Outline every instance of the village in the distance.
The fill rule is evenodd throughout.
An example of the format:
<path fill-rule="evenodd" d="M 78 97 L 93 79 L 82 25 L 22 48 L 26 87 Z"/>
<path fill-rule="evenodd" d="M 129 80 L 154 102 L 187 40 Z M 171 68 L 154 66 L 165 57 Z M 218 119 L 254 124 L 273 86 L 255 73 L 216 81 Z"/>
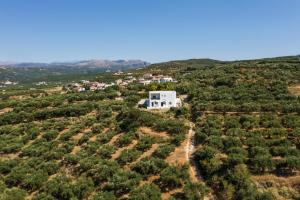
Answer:
<path fill-rule="evenodd" d="M 142 85 L 147 85 L 153 83 L 159 83 L 176 82 L 178 82 L 171 77 L 160 74 L 155 75 L 148 73 L 146 73 L 141 76 L 136 78 L 131 72 L 125 73 L 120 70 L 112 75 L 117 76 L 121 76 L 125 78 L 119 78 L 113 82 L 109 83 L 100 82 L 96 81 L 82 80 L 78 82 L 74 82 L 64 85 L 63 89 L 66 91 L 80 92 L 91 91 L 103 90 L 106 88 L 117 85 L 118 86 L 125 87 L 129 85 L 127 84 L 134 83 L 138 83 Z"/>

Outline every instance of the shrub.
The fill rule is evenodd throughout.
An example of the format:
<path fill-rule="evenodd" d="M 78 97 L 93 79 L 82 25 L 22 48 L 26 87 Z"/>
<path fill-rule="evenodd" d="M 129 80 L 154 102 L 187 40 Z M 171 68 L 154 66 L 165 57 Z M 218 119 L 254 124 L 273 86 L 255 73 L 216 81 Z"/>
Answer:
<path fill-rule="evenodd" d="M 146 184 L 144 185 L 139 187 L 130 192 L 128 200 L 160 200 L 161 198 L 161 194 L 160 190 L 156 185 L 152 184 Z"/>
<path fill-rule="evenodd" d="M 0 173 L 3 174 L 8 174 L 13 168 L 17 166 L 19 161 L 15 159 L 13 160 L 4 160 L 0 161 Z"/>
<path fill-rule="evenodd" d="M 113 192 L 109 192 L 101 191 L 97 193 L 93 196 L 93 198 L 91 199 L 96 200 L 117 200 L 117 198 L 114 194 Z"/>
<path fill-rule="evenodd" d="M 48 194 L 49 194 L 55 198 L 57 199 L 66 200 L 76 197 L 75 196 L 73 192 L 73 188 L 71 184 L 71 180 L 65 176 L 57 176 L 47 182 L 42 190 L 43 191 Z"/>
<path fill-rule="evenodd" d="M 145 158 L 138 162 L 134 164 L 131 168 L 134 171 L 139 173 L 144 176 L 148 176 L 155 175 L 162 171 L 163 169 L 167 167 L 167 165 L 164 160 L 156 158 L 152 158 L 152 157 L 150 158 Z"/>
<path fill-rule="evenodd" d="M 105 145 L 101 146 L 97 152 L 97 153 L 101 158 L 106 159 L 110 159 L 112 154 L 116 151 L 116 148 L 114 146 L 110 145 Z"/>
<path fill-rule="evenodd" d="M 153 153 L 152 156 L 159 158 L 164 159 L 169 156 L 169 154 L 175 150 L 175 145 L 171 144 L 162 144 L 164 145 L 160 145 Z"/>
<path fill-rule="evenodd" d="M 137 138 L 137 134 L 134 132 L 129 132 L 122 135 L 122 136 L 118 138 L 118 140 L 114 143 L 118 146 L 116 147 L 123 147 L 129 145 L 132 141 L 133 139 Z"/>
<path fill-rule="evenodd" d="M 107 183 L 104 187 L 104 190 L 107 191 L 114 191 L 115 195 L 119 197 L 120 196 L 124 194 L 129 192 L 135 188 L 137 188 L 141 178 L 137 173 L 133 172 L 126 172 L 118 171 L 120 172 L 115 172 L 111 178 L 110 176 Z"/>
<path fill-rule="evenodd" d="M 120 156 L 117 158 L 117 162 L 121 165 L 126 165 L 124 164 L 129 163 L 137 159 L 142 153 L 143 152 L 133 149 L 126 149 L 122 151 Z"/>
<path fill-rule="evenodd" d="M 0 195 L 0 199 L 3 200 L 21 200 L 25 199 L 26 195 L 27 195 L 26 191 L 21 189 L 17 188 L 14 187 L 14 188 L 3 190 L 5 191 L 1 194 Z"/>
<path fill-rule="evenodd" d="M 53 131 L 48 131 L 44 133 L 42 137 L 46 139 L 48 141 L 50 141 L 56 138 L 58 135 L 59 134 L 58 131 L 57 131 L 51 130 Z"/>
<path fill-rule="evenodd" d="M 46 180 L 47 182 L 48 176 L 47 172 L 46 172 L 42 170 L 37 170 L 39 171 L 36 171 L 31 174 L 26 175 L 22 184 L 24 188 L 25 188 L 30 191 L 33 191 L 39 189 Z"/>
<path fill-rule="evenodd" d="M 145 151 L 150 148 L 151 148 L 151 147 L 154 142 L 154 138 L 150 136 L 146 135 L 148 136 L 144 136 L 140 138 L 138 143 L 137 144 L 136 146 L 135 144 L 135 148 L 140 151 Z"/>
<path fill-rule="evenodd" d="M 208 192 L 208 190 L 203 184 L 199 183 L 194 183 L 188 182 L 188 183 L 184 185 L 183 190 L 185 199 L 190 200 L 196 200 L 203 199 L 204 197 Z"/>
<path fill-rule="evenodd" d="M 187 166 L 184 166 L 180 168 L 175 166 L 170 166 L 162 170 L 162 171 L 160 175 L 160 182 L 161 188 L 165 188 L 163 189 L 169 188 L 173 188 L 180 187 L 185 179 L 188 177 L 188 173 L 187 170 L 188 170 Z"/>

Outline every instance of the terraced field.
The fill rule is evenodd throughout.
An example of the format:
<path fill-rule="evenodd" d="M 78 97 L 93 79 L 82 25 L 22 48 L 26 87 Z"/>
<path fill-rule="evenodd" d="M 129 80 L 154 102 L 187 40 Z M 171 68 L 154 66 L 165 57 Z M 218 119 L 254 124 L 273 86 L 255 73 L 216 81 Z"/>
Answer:
<path fill-rule="evenodd" d="M 179 82 L 159 84 L 155 83 L 144 86 L 134 83 L 125 87 L 116 87 L 108 88 L 103 91 L 80 93 L 66 93 L 58 90 L 44 89 L 36 90 L 14 89 L 0 93 L 0 199 L 96 199 L 181 199 L 185 200 L 204 199 L 239 200 L 300 199 L 300 100 L 297 92 L 300 81 L 300 63 L 298 57 L 284 57 L 279 58 L 245 61 L 225 62 L 210 60 L 199 60 L 177 61 L 153 65 L 140 71 L 132 76 L 139 76 L 143 73 L 167 74 L 175 78 Z M 173 108 L 167 111 L 148 111 L 142 108 L 137 108 L 137 103 L 141 98 L 145 98 L 149 90 L 176 90 L 178 95 L 184 99 L 184 106 L 180 108 Z"/>
<path fill-rule="evenodd" d="M 177 160 L 182 152 L 181 143 L 185 140 L 188 129 L 184 120 L 177 120 L 158 114 L 154 114 L 125 106 L 126 102 L 115 100 L 114 92 L 107 93 L 89 94 L 60 94 L 41 96 L 33 98 L 29 97 L 21 101 L 13 101 L 9 99 L 2 102 L 2 110 L 7 111 L 2 113 L 0 117 L 0 150 L 1 154 L 0 169 L 1 199 L 128 199 L 167 199 L 171 196 L 184 197 L 190 195 L 189 190 L 199 191 L 194 196 L 199 197 L 204 196 L 206 191 L 204 186 L 190 181 L 188 162 L 184 157 L 179 164 Z M 5 106 L 10 105 L 9 111 Z"/>
<path fill-rule="evenodd" d="M 220 180 L 219 187 L 224 187 L 224 184 L 229 184 L 225 187 L 245 187 L 244 184 L 255 185 L 260 191 L 271 192 L 276 199 L 296 199 L 299 195 L 300 174 L 299 169 L 299 133 L 300 117 L 294 114 L 281 114 L 283 115 L 272 114 L 225 114 L 204 114 L 202 120 L 197 123 L 196 134 L 196 138 L 198 151 L 195 153 L 195 157 L 204 176 L 207 180 L 208 184 L 217 190 L 216 180 L 212 178 L 218 174 Z M 227 199 L 235 193 L 231 193 L 224 188 L 220 193 L 226 194 Z"/>
<path fill-rule="evenodd" d="M 300 185 L 300 153 L 299 149 L 300 135 L 300 103 L 298 95 L 290 86 L 298 85 L 300 70 L 300 62 L 291 58 L 283 58 L 270 61 L 259 60 L 255 61 L 244 61 L 225 64 L 217 64 L 211 67 L 195 67 L 192 74 L 183 78 L 182 82 L 191 86 L 188 90 L 191 113 L 196 126 L 195 140 L 197 149 L 194 155 L 195 162 L 200 170 L 204 180 L 219 199 L 298 199 L 300 195 L 299 191 Z"/>

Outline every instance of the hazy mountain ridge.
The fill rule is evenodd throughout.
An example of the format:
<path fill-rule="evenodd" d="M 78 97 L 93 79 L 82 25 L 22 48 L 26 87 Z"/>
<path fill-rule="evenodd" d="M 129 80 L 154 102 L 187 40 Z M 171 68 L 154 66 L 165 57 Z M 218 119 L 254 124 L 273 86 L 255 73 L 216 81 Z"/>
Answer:
<path fill-rule="evenodd" d="M 150 65 L 148 62 L 140 60 L 104 60 L 94 59 L 92 60 L 85 60 L 73 62 L 64 62 L 42 63 L 26 63 L 4 64 L 0 64 L 0 82 L 8 80 L 12 81 L 16 81 L 20 83 L 42 81 L 47 81 L 54 78 L 56 80 L 64 79 L 68 76 L 85 75 L 93 75 L 99 73 L 104 72 L 108 70 L 112 72 L 120 70 L 125 70 L 130 69 L 141 68 Z"/>
<path fill-rule="evenodd" d="M 93 59 L 89 60 L 83 60 L 72 62 L 53 62 L 49 63 L 31 62 L 12 63 L 6 64 L 5 62 L 1 64 L 1 61 L 0 63 L 2 67 L 16 67 L 14 68 L 21 67 L 30 67 L 35 68 L 33 67 L 42 68 L 46 67 L 48 68 L 55 67 L 53 68 L 60 67 L 96 67 L 103 68 L 124 67 L 143 67 L 149 65 L 150 63 L 140 60 L 116 60 L 96 59 Z"/>

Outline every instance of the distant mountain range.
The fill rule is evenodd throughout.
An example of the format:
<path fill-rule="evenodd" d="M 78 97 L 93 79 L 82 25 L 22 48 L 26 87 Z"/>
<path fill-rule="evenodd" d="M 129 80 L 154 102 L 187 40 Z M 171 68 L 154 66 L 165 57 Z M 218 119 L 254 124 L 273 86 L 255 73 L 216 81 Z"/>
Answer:
<path fill-rule="evenodd" d="M 144 67 L 150 64 L 150 63 L 140 60 L 109 60 L 93 59 L 91 60 L 84 60 L 72 62 L 62 62 L 42 63 L 28 62 L 20 63 L 16 63 L 0 62 L 0 66 L 4 67 L 33 68 L 51 68 L 64 67 L 83 68 L 81 67 L 88 68 L 105 68 L 112 69 L 129 68 Z"/>
<path fill-rule="evenodd" d="M 16 63 L 0 62 L 0 82 L 8 80 L 17 82 L 21 83 L 39 81 L 60 80 L 64 80 L 72 76 L 72 77 L 79 78 L 79 76 L 94 75 L 105 71 L 114 72 L 120 70 L 125 70 L 129 69 L 142 68 L 151 64 L 141 60 L 102 60 L 94 59 L 92 60 L 86 60 L 71 62 L 64 62 L 42 63 Z"/>

